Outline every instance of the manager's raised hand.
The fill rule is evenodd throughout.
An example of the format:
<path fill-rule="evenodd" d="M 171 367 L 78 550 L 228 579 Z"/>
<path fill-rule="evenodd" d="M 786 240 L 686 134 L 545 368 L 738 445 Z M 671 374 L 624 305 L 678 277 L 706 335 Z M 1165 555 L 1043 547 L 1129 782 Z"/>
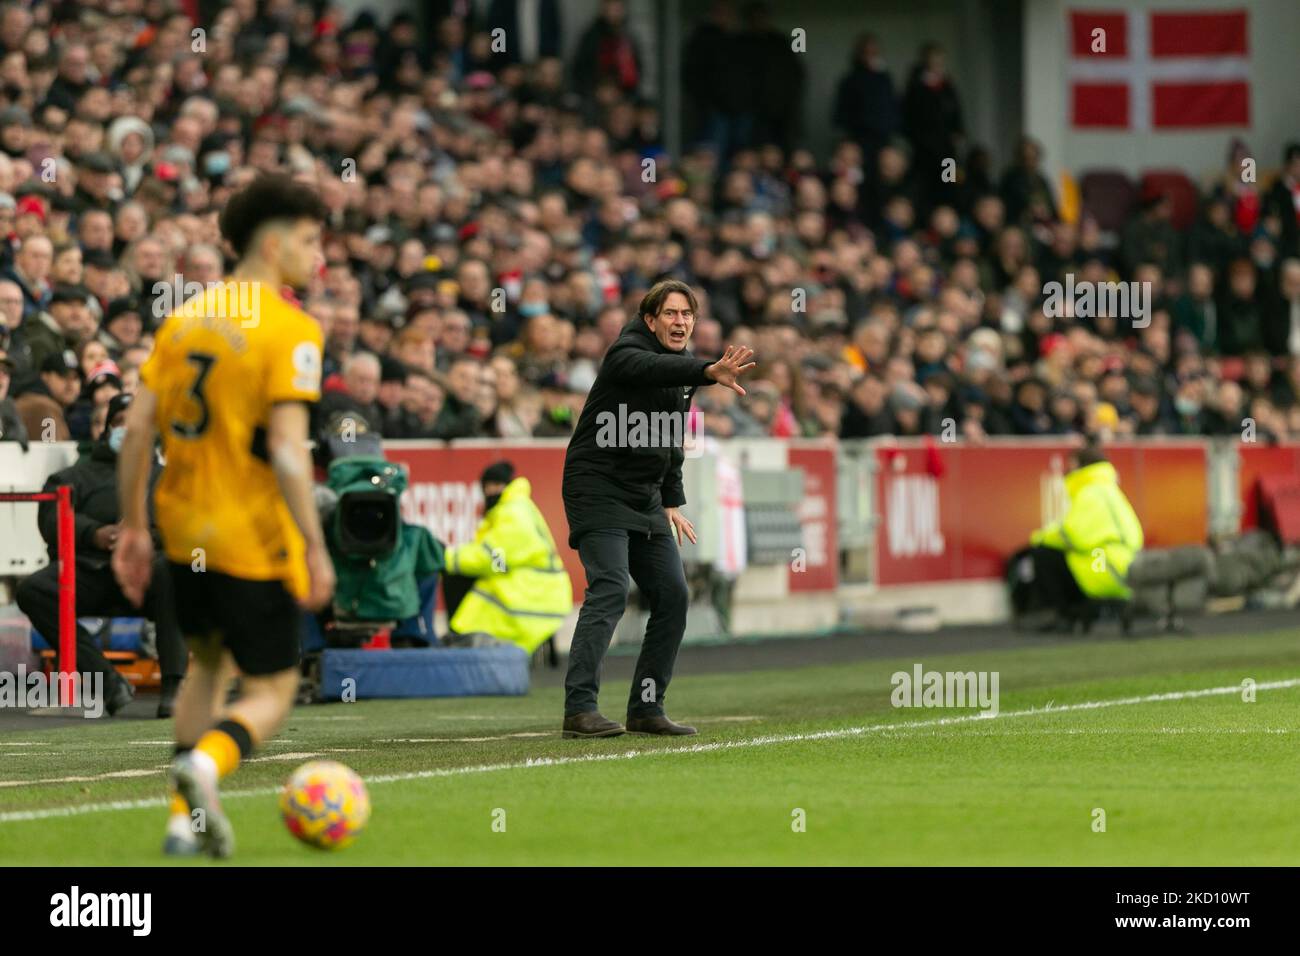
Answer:
<path fill-rule="evenodd" d="M 714 382 L 726 386 L 742 396 L 746 394 L 745 389 L 736 381 L 741 375 L 756 367 L 757 363 L 750 361 L 754 354 L 753 350 L 745 346 L 728 346 L 723 355 L 718 361 L 706 367 L 705 372 Z"/>

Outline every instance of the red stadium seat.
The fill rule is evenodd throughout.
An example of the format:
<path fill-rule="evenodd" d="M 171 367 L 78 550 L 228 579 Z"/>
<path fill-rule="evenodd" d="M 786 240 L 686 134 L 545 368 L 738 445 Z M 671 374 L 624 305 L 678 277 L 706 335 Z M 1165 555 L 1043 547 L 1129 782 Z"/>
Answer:
<path fill-rule="evenodd" d="M 1110 169 L 1106 170 L 1091 170 L 1083 173 L 1080 178 L 1081 194 L 1084 214 L 1092 216 L 1103 231 L 1118 236 L 1136 208 L 1138 200 L 1138 189 L 1124 171 Z"/>
<path fill-rule="evenodd" d="M 1200 198 L 1196 187 L 1184 172 L 1177 170 L 1150 170 L 1143 173 L 1140 188 L 1140 195 L 1144 197 L 1165 194 L 1172 200 L 1172 224 L 1179 231 L 1186 231 L 1195 221 L 1199 206 Z"/>

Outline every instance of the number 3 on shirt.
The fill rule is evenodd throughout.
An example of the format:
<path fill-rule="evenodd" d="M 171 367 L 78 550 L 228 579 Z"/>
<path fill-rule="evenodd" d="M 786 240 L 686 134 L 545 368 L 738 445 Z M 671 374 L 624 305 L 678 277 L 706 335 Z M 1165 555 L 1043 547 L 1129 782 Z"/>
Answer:
<path fill-rule="evenodd" d="M 181 438 L 192 439 L 200 437 L 206 430 L 210 422 L 210 410 L 204 391 L 205 382 L 217 357 L 211 354 L 198 352 L 189 352 L 185 358 L 196 367 L 196 373 L 187 395 L 196 404 L 198 411 L 197 421 L 191 423 L 173 420 L 171 424 L 172 432 Z"/>

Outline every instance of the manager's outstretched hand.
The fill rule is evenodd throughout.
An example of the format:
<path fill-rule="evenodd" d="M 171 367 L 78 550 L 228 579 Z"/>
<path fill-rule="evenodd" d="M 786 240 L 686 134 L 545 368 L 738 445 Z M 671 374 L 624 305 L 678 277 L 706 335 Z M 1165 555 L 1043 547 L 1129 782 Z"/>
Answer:
<path fill-rule="evenodd" d="M 728 346 L 721 359 L 706 368 L 706 374 L 717 383 L 726 386 L 742 396 L 746 394 L 745 389 L 736 382 L 739 376 L 756 367 L 756 362 L 749 361 L 754 354 L 753 350 L 744 346 Z"/>

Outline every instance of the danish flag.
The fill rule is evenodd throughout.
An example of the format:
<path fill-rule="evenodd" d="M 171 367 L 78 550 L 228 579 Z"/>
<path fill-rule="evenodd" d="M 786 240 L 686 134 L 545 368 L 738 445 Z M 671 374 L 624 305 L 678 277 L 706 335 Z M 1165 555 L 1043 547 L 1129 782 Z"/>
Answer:
<path fill-rule="evenodd" d="M 1244 9 L 1216 11 L 1071 11 L 1069 28 L 1072 123 L 1076 128 L 1140 130 L 1250 126 L 1250 61 L 1248 53 L 1248 15 Z"/>

